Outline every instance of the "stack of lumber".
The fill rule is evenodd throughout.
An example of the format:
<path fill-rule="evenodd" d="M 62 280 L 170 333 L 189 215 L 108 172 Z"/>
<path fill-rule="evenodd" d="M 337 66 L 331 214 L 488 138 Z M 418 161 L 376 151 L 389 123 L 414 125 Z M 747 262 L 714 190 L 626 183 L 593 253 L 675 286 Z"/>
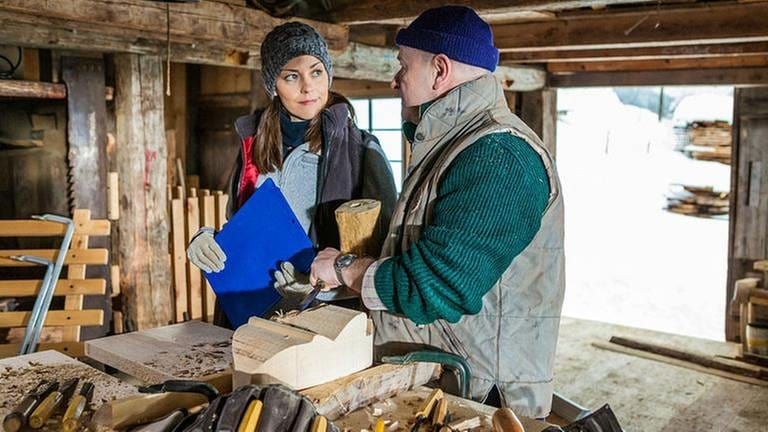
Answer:
<path fill-rule="evenodd" d="M 683 148 L 683 152 L 688 156 L 694 159 L 708 161 L 715 161 L 730 165 L 731 159 L 732 127 L 728 122 L 720 121 L 696 121 L 688 124 L 686 128 L 688 137 L 689 144 Z"/>
<path fill-rule="evenodd" d="M 693 216 L 702 217 L 710 217 L 718 215 L 727 215 L 729 212 L 729 192 L 717 191 L 710 187 L 704 187 L 675 184 L 671 186 L 669 194 L 667 196 L 667 205 L 665 209 L 671 212 Z"/>

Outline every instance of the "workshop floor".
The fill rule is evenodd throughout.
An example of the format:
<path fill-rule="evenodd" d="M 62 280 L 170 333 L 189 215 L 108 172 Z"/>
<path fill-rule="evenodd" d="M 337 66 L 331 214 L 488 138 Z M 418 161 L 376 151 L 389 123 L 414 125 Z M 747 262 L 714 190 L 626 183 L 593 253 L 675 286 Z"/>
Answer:
<path fill-rule="evenodd" d="M 592 343 L 607 342 L 611 336 L 622 336 L 703 354 L 733 356 L 737 353 L 735 344 L 668 334 L 573 318 L 563 318 L 561 325 L 555 368 L 555 389 L 564 396 L 589 409 L 597 409 L 608 402 L 626 432 L 672 431 L 677 432 L 765 432 L 768 428 L 768 387 L 744 383 L 698 371 L 622 353 L 618 353 L 595 347 Z"/>

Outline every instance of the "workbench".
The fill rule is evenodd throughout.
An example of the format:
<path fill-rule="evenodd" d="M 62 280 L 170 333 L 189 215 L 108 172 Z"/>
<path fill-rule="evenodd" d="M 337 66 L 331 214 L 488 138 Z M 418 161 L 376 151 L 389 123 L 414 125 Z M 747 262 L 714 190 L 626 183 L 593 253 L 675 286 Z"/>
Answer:
<path fill-rule="evenodd" d="M 86 343 L 86 353 L 92 359 L 111 367 L 143 384 L 157 383 L 170 379 L 198 379 L 207 380 L 224 391 L 231 380 L 229 365 L 231 354 L 229 347 L 232 331 L 195 321 L 170 326 L 93 340 Z M 137 393 L 136 387 L 53 350 L 30 355 L 0 360 L 0 402 L 0 415 L 4 416 L 20 399 L 22 394 L 44 377 L 60 380 L 76 376 L 96 383 L 95 405 Z M 334 422 L 341 428 L 356 432 L 365 429 L 371 430 L 379 416 L 390 425 L 397 421 L 396 430 L 405 430 L 411 423 L 417 410 L 432 389 L 420 386 L 351 412 L 347 412 Z M 478 417 L 489 420 L 495 408 L 446 394 L 454 420 Z M 544 422 L 521 418 L 527 432 L 539 432 L 547 426 Z M 485 421 L 476 431 L 491 431 L 490 421 Z M 433 365 L 423 364 L 432 370 Z"/>

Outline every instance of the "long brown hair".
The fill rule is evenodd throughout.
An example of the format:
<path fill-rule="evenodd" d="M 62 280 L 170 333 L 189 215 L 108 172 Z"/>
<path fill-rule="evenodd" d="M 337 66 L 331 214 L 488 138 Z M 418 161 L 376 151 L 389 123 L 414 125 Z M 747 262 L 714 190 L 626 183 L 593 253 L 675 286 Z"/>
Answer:
<path fill-rule="evenodd" d="M 284 109 L 279 97 L 275 96 L 272 101 L 263 112 L 256 132 L 252 155 L 252 161 L 260 173 L 270 172 L 276 169 L 282 169 L 283 164 L 282 133 L 280 123 L 280 111 Z M 355 121 L 354 109 L 348 99 L 341 95 L 331 91 L 325 106 L 315 117 L 311 119 L 304 139 L 309 143 L 309 150 L 316 153 L 320 152 L 322 145 L 322 114 L 325 109 L 337 103 L 343 103 L 347 105 L 351 117 L 351 121 Z"/>

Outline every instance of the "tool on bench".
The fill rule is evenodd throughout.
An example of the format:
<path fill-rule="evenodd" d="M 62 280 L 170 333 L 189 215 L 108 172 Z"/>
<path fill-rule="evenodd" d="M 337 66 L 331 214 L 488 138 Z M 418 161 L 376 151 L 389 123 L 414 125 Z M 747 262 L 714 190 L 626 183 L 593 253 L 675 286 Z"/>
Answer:
<path fill-rule="evenodd" d="M 467 398 L 469 394 L 469 385 L 471 378 L 471 370 L 469 365 L 464 358 L 455 354 L 442 351 L 414 351 L 401 356 L 385 356 L 380 360 L 384 363 L 399 364 L 407 364 L 415 362 L 421 362 L 438 363 L 455 371 L 459 380 L 459 396 L 463 398 Z"/>
<path fill-rule="evenodd" d="M 524 432 L 523 425 L 511 409 L 506 407 L 504 408 L 500 408 L 495 411 L 492 417 L 493 432 Z"/>
<path fill-rule="evenodd" d="M 94 385 L 89 382 L 84 382 L 78 395 L 76 395 L 72 398 L 66 411 L 62 418 L 63 432 L 76 432 L 80 427 L 80 422 L 83 414 L 89 405 L 93 396 L 94 390 Z"/>
<path fill-rule="evenodd" d="M 29 418 L 34 411 L 47 396 L 58 389 L 60 383 L 43 380 L 31 391 L 25 395 L 21 402 L 4 418 L 3 427 L 6 432 L 17 432 L 28 424 Z"/>
<path fill-rule="evenodd" d="M 39 429 L 46 423 L 49 418 L 70 400 L 77 386 L 79 379 L 73 378 L 62 383 L 61 387 L 58 391 L 54 391 L 45 398 L 33 412 L 29 419 L 29 424 L 32 428 Z"/>
<path fill-rule="evenodd" d="M 434 409 L 444 397 L 444 392 L 440 389 L 434 389 L 429 396 L 424 402 L 415 416 L 415 421 L 413 427 L 411 428 L 411 432 L 418 432 L 422 426 L 428 423 Z"/>
<path fill-rule="evenodd" d="M 201 405 L 218 396 L 217 389 L 206 382 L 178 380 L 170 380 L 161 384 L 139 388 L 140 392 L 147 393 L 109 402 L 101 406 L 93 415 L 92 422 L 95 426 L 117 429 L 121 429 L 154 421 L 180 408 L 190 409 Z"/>
<path fill-rule="evenodd" d="M 255 431 L 262 411 L 263 405 L 262 401 L 258 400 L 255 400 L 250 402 L 243 417 L 237 430 L 237 432 L 246 432 Z"/>

